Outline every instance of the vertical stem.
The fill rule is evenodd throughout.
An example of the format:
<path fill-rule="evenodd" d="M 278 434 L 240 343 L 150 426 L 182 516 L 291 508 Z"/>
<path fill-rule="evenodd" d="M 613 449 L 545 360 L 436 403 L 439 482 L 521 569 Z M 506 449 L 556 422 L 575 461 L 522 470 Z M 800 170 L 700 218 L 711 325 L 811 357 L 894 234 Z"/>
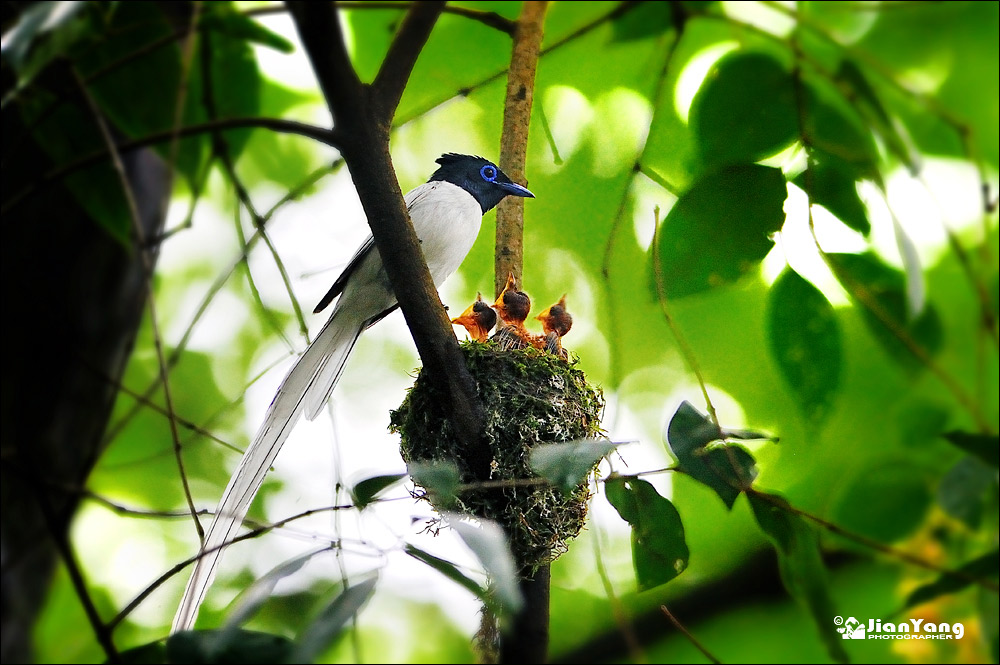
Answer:
<path fill-rule="evenodd" d="M 499 166 L 514 182 L 525 184 L 525 164 L 536 68 L 543 34 L 543 22 L 548 5 L 547 1 L 527 1 L 516 24 L 504 109 Z M 503 290 L 508 274 L 512 273 L 520 285 L 523 268 L 523 214 L 524 200 L 520 197 L 506 197 L 497 207 L 497 218 L 495 260 L 495 297 Z"/>
<path fill-rule="evenodd" d="M 526 1 L 516 25 L 504 110 L 499 166 L 515 182 L 526 183 L 524 171 L 536 69 L 543 32 L 543 22 L 549 3 L 545 1 Z M 522 568 L 520 586 L 526 604 L 508 629 L 500 636 L 500 663 L 544 663 L 547 659 L 549 628 L 549 593 L 550 569 L 548 563 L 533 570 L 522 561 L 518 561 Z M 497 224 L 495 254 L 495 294 L 500 295 L 509 274 L 513 274 L 519 283 L 523 272 L 523 198 L 508 197 L 497 206 Z"/>

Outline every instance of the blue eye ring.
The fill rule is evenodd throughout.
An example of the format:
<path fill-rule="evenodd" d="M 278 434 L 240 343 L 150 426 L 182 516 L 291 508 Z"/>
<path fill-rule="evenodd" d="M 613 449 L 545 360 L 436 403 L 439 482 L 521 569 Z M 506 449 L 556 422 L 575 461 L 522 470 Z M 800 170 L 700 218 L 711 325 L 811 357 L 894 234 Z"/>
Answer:
<path fill-rule="evenodd" d="M 490 164 L 486 164 L 481 168 L 480 173 L 483 179 L 489 182 L 495 182 L 498 173 L 498 169 L 494 166 Z"/>

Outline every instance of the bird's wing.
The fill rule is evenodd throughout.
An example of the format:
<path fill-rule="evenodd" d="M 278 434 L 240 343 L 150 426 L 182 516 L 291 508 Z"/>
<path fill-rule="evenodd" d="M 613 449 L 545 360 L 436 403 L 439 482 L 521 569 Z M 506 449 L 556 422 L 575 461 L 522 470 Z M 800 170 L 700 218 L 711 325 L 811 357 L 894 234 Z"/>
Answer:
<path fill-rule="evenodd" d="M 342 293 L 349 279 L 369 253 L 375 250 L 374 240 L 373 236 L 369 236 L 360 247 L 328 291 L 318 303 L 313 312 L 318 313 L 327 307 L 336 297 Z M 408 192 L 404 197 L 408 212 L 416 202 L 424 198 L 435 188 L 427 183 Z M 371 324 L 376 322 L 395 309 L 395 306 L 384 313 Z"/>
<path fill-rule="evenodd" d="M 315 313 L 319 313 L 329 305 L 336 297 L 342 293 L 350 277 L 369 253 L 374 250 L 374 238 L 370 235 L 357 251 L 348 264 L 338 277 L 332 286 L 319 302 L 313 311 Z"/>

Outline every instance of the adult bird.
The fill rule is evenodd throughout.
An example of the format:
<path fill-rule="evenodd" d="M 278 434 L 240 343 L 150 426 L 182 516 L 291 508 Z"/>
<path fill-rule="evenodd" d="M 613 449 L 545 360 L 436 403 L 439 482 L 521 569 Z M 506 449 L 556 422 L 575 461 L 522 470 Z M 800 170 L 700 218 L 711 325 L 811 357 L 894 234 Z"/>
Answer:
<path fill-rule="evenodd" d="M 222 497 L 174 619 L 172 631 L 192 629 L 201 604 L 212 581 L 224 547 L 235 535 L 281 446 L 303 412 L 311 420 L 319 414 L 334 389 L 357 339 L 366 329 L 399 307 L 372 236 L 367 238 L 315 309 L 318 313 L 339 296 L 328 322 L 284 378 L 251 445 L 245 452 Z M 477 238 L 483 216 L 507 196 L 535 197 L 528 189 L 511 181 L 496 165 L 481 157 L 449 153 L 436 160 L 439 167 L 426 183 L 416 187 L 403 197 L 434 284 L 439 285 L 459 267 Z"/>

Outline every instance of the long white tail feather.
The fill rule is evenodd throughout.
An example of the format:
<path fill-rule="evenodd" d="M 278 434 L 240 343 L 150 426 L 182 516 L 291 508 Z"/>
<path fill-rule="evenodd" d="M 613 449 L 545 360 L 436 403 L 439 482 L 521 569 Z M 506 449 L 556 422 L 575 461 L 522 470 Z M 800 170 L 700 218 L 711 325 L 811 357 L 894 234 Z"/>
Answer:
<path fill-rule="evenodd" d="M 191 629 L 214 576 L 225 546 L 238 531 L 266 474 L 300 415 L 313 419 L 320 413 L 335 387 L 357 339 L 367 326 L 397 303 L 374 245 L 368 241 L 351 262 L 349 273 L 333 314 L 318 336 L 297 361 L 283 381 L 253 441 L 242 458 L 223 495 L 174 619 L 172 632 Z M 410 191 L 404 198 L 435 284 L 439 285 L 459 267 L 478 235 L 483 211 L 478 200 L 461 186 L 438 180 L 426 183 Z"/>
<path fill-rule="evenodd" d="M 266 474 L 306 404 L 318 404 L 320 410 L 333 390 L 354 345 L 364 328 L 364 318 L 353 317 L 338 308 L 316 339 L 296 362 L 283 381 L 252 443 L 247 449 L 222 496 L 213 521 L 206 534 L 201 556 L 196 563 L 173 621 L 172 632 L 191 629 L 209 587 L 213 580 L 226 543 L 237 533 Z"/>

